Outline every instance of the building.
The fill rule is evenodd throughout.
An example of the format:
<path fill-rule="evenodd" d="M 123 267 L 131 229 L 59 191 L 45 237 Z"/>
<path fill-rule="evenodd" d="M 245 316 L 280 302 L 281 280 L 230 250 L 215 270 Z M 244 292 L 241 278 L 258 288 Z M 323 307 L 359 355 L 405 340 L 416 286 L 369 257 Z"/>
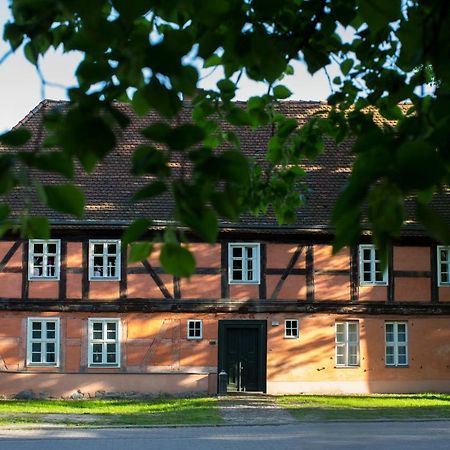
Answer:
<path fill-rule="evenodd" d="M 275 393 L 369 393 L 450 391 L 450 248 L 437 245 L 414 222 L 406 227 L 402 236 L 393 245 L 388 269 L 383 273 L 368 236 L 361 237 L 361 245 L 331 257 L 332 232 L 328 224 L 330 208 L 351 167 L 351 158 L 344 147 L 338 148 L 327 142 L 327 152 L 306 167 L 311 188 L 307 206 L 300 211 L 296 225 L 278 228 L 273 218 L 247 218 L 237 225 L 223 224 L 219 241 L 215 246 L 193 241 L 190 247 L 197 259 L 197 270 L 189 281 L 163 273 L 156 253 L 143 263 L 129 264 L 119 238 L 125 226 L 137 216 L 151 217 L 159 227 L 170 221 L 170 199 L 132 205 L 129 199 L 140 183 L 128 174 L 130 155 L 141 139 L 137 128 L 155 119 L 151 115 L 143 119 L 134 118 L 119 140 L 117 148 L 92 176 L 76 175 L 76 182 L 82 184 L 88 199 L 84 220 L 47 210 L 35 201 L 33 213 L 50 217 L 53 235 L 49 241 L 21 240 L 6 235 L 0 245 L 0 394 L 12 396 L 22 391 L 32 391 L 38 396 L 94 395 L 99 392 L 120 393 L 216 393 L 218 371 L 225 370 L 229 374 L 229 390 Z M 268 130 L 240 130 L 243 149 L 258 157 L 258 147 L 268 140 Z M 320 104 L 288 101 L 280 108 L 303 124 Z M 44 101 L 20 123 L 34 131 L 38 130 L 42 112 L 50 107 L 64 107 L 64 103 Z M 15 191 L 6 200 L 17 211 L 22 203 L 21 191 Z M 45 172 L 44 183 L 59 183 L 59 176 Z M 450 212 L 446 198 L 435 206 L 448 216 Z M 124 112 L 131 114 L 126 105 L 119 105 Z"/>

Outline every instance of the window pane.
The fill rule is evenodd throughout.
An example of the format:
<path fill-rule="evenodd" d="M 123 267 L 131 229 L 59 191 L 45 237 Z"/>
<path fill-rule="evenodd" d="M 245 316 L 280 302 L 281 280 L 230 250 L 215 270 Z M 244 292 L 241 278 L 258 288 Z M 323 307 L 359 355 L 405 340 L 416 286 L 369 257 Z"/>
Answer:
<path fill-rule="evenodd" d="M 56 254 L 57 252 L 57 247 L 55 243 L 50 243 L 52 244 L 48 244 L 47 248 L 47 252 L 50 254 Z"/>
<path fill-rule="evenodd" d="M 47 353 L 47 363 L 55 363 L 55 354 L 53 353 Z"/>
<path fill-rule="evenodd" d="M 94 244 L 94 254 L 99 255 L 103 255 L 103 244 Z"/>
<path fill-rule="evenodd" d="M 385 325 L 386 333 L 393 333 L 394 329 L 394 324 L 390 323 L 386 323 Z"/>
<path fill-rule="evenodd" d="M 241 270 L 242 268 L 242 260 L 233 260 L 233 270 Z"/>
<path fill-rule="evenodd" d="M 49 353 L 54 353 L 55 351 L 55 344 L 52 342 L 48 342 L 47 345 L 46 352 Z"/>
<path fill-rule="evenodd" d="M 233 270 L 232 275 L 233 280 L 241 280 L 243 279 L 242 275 L 242 271 L 237 270 Z"/>
<path fill-rule="evenodd" d="M 117 244 L 113 243 L 107 245 L 107 251 L 109 255 L 116 255 L 117 251 Z"/>
<path fill-rule="evenodd" d="M 253 247 L 246 247 L 246 253 L 247 259 L 249 259 L 253 258 Z"/>
<path fill-rule="evenodd" d="M 364 261 L 369 261 L 371 260 L 371 256 L 372 252 L 371 249 L 369 249 L 365 248 L 363 251 L 363 257 Z"/>
<path fill-rule="evenodd" d="M 40 353 L 41 351 L 41 343 L 32 343 L 32 351 L 33 353 L 38 352 Z"/>
<path fill-rule="evenodd" d="M 116 363 L 116 354 L 114 353 L 108 353 L 107 356 L 107 363 Z"/>
<path fill-rule="evenodd" d="M 35 254 L 40 253 L 38 254 L 43 254 L 43 244 L 34 244 L 33 247 L 33 251 Z"/>
<path fill-rule="evenodd" d="M 232 256 L 235 257 L 242 257 L 242 247 L 233 247 L 232 250 Z"/>
<path fill-rule="evenodd" d="M 41 354 L 39 353 L 32 353 L 31 362 L 36 363 L 42 362 L 41 361 Z"/>

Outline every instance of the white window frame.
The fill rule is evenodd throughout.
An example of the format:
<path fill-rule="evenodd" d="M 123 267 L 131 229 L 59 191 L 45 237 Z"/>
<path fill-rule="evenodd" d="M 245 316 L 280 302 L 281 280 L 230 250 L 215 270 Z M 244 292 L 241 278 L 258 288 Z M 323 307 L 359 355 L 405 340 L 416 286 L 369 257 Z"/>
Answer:
<path fill-rule="evenodd" d="M 50 317 L 46 318 L 38 317 L 29 317 L 27 320 L 27 348 L 26 365 L 32 367 L 60 367 L 60 317 Z M 32 343 L 39 343 L 41 344 L 54 343 L 55 347 L 55 362 L 50 362 L 45 361 L 41 362 L 32 362 Z M 49 322 L 55 322 L 55 339 L 50 339 L 42 336 L 42 332 L 44 328 L 42 325 L 45 324 L 45 331 Z M 32 322 L 41 322 L 41 339 L 36 339 L 32 337 Z M 44 353 L 41 346 L 41 355 L 46 358 L 46 350 Z"/>
<path fill-rule="evenodd" d="M 450 246 L 437 246 L 437 270 L 438 286 L 450 286 Z M 449 281 L 442 281 L 442 273 L 441 268 L 442 264 L 446 264 L 447 266 L 447 272 L 449 275 Z M 441 253 L 442 251 L 446 251 L 447 255 L 447 259 L 446 261 L 442 261 L 441 257 Z"/>
<path fill-rule="evenodd" d="M 121 273 L 121 240 L 97 239 L 94 240 L 89 240 L 89 281 L 106 281 L 111 280 L 116 281 L 120 281 Z M 103 268 L 107 267 L 107 261 L 108 255 L 106 251 L 108 244 L 117 244 L 116 261 L 116 276 L 109 276 L 105 275 L 99 276 L 94 274 L 94 246 L 99 244 L 103 244 Z"/>
<path fill-rule="evenodd" d="M 121 338 L 122 334 L 121 325 L 121 318 L 88 318 L 88 368 L 121 368 Z M 116 345 L 116 363 L 110 363 L 107 362 L 97 363 L 93 361 L 93 344 L 102 344 L 102 359 L 106 359 L 106 345 L 113 343 Z M 106 324 L 112 322 L 116 324 L 116 340 L 109 340 L 104 337 L 101 340 L 93 339 L 93 324 L 98 322 L 102 323 L 102 331 L 103 337 L 106 329 Z"/>
<path fill-rule="evenodd" d="M 52 239 L 46 240 L 34 239 L 28 242 L 28 281 L 41 280 L 53 280 L 58 281 L 60 278 L 60 268 L 61 246 L 61 241 L 58 239 Z M 43 252 L 42 256 L 43 260 L 43 269 L 45 273 L 47 268 L 48 248 L 48 244 L 56 244 L 55 267 L 55 276 L 48 276 L 44 275 L 40 276 L 34 274 L 34 254 L 35 256 L 34 247 L 35 244 L 43 244 Z"/>
<path fill-rule="evenodd" d="M 362 286 L 388 286 L 388 269 L 390 268 L 386 267 L 383 273 L 383 279 L 378 281 L 376 279 L 376 263 L 379 263 L 380 261 L 376 256 L 376 249 L 374 245 L 370 244 L 359 245 L 359 284 Z M 371 266 L 370 276 L 370 280 L 364 280 L 364 262 L 370 262 Z M 364 259 L 364 250 L 370 250 L 371 252 L 370 261 Z"/>
<path fill-rule="evenodd" d="M 244 243 L 240 242 L 234 243 L 228 243 L 228 274 L 229 284 L 251 284 L 260 285 L 260 243 L 248 242 Z M 253 279 L 247 279 L 248 271 L 248 259 L 244 256 L 247 248 L 252 248 L 254 253 L 254 258 L 252 258 L 254 263 L 253 271 L 254 277 Z M 237 280 L 233 279 L 233 260 L 238 259 L 242 260 L 242 270 L 243 280 Z M 239 258 L 233 258 L 233 248 L 241 248 L 243 257 Z"/>
<path fill-rule="evenodd" d="M 347 321 L 339 321 L 335 322 L 335 366 L 338 368 L 343 367 L 354 368 L 360 366 L 360 331 L 359 322 L 354 320 L 349 320 Z M 349 324 L 356 324 L 357 330 L 357 338 L 356 342 L 350 342 L 349 337 Z M 356 364 L 349 364 L 349 351 L 350 345 L 356 346 Z M 344 342 L 338 342 L 338 336 L 337 329 L 339 324 L 344 324 Z M 342 364 L 338 363 L 338 348 L 344 348 L 344 363 Z"/>
<path fill-rule="evenodd" d="M 407 367 L 409 359 L 408 338 L 408 325 L 407 321 L 385 321 L 385 363 L 386 367 Z M 398 342 L 398 325 L 405 325 L 405 342 Z M 394 364 L 387 364 L 387 347 L 393 347 L 394 351 Z M 405 356 L 405 363 L 398 363 L 399 351 L 399 346 L 404 346 L 406 351 Z M 393 325 L 394 341 L 392 342 L 387 342 L 387 325 Z"/>
<path fill-rule="evenodd" d="M 203 339 L 203 321 L 198 319 L 192 319 L 187 321 L 187 339 L 190 340 L 199 340 Z M 191 329 L 190 326 L 191 322 L 193 324 L 200 324 L 200 336 L 191 336 L 190 333 Z"/>
<path fill-rule="evenodd" d="M 285 322 L 285 332 L 284 337 L 287 339 L 298 339 L 299 337 L 299 323 L 298 319 L 286 319 Z M 288 327 L 288 322 L 295 323 L 295 327 Z M 295 330 L 295 334 L 288 334 L 288 329 L 292 331 Z"/>

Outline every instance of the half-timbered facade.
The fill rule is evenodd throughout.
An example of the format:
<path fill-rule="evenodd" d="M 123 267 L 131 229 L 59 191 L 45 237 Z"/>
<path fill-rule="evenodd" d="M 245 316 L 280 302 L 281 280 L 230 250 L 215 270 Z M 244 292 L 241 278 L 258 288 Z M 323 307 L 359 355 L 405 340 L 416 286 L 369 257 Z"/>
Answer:
<path fill-rule="evenodd" d="M 359 245 L 331 257 L 332 230 L 328 229 L 328 213 L 338 188 L 344 181 L 352 160 L 344 151 L 328 145 L 328 153 L 306 167 L 313 193 L 294 227 L 278 227 L 271 218 L 247 219 L 237 225 L 223 224 L 218 244 L 210 245 L 194 241 L 189 245 L 198 262 L 194 275 L 188 280 L 170 276 L 160 266 L 157 250 L 146 262 L 129 264 L 120 237 L 125 226 L 140 214 L 153 218 L 161 227 L 170 218 L 162 203 L 132 206 L 128 199 L 139 183 L 125 171 L 127 157 L 139 140 L 135 128 L 124 135 L 115 154 L 110 155 L 91 179 L 78 173 L 78 182 L 84 186 L 88 199 L 85 218 L 79 221 L 36 206 L 36 214 L 47 214 L 53 223 L 51 240 L 21 240 L 10 234 L 0 244 L 0 394 L 11 396 L 26 390 L 39 395 L 70 396 L 77 392 L 94 396 L 96 392 L 143 393 L 217 392 L 217 373 L 226 371 L 229 390 L 280 393 L 321 392 L 336 393 L 449 391 L 450 370 L 450 249 L 428 239 L 416 225 L 409 226 L 392 247 L 388 267 L 383 271 L 368 235 L 362 237 Z M 318 105 L 298 102 L 285 104 L 288 113 L 302 122 Z M 262 131 L 242 134 L 243 146 L 255 150 L 267 137 Z M 55 106 L 54 102 L 44 102 L 24 120 L 25 127 L 36 128 L 43 109 Z M 8 197 L 9 204 L 20 210 L 20 192 Z M 447 214 L 447 202 L 442 198 L 436 207 Z M 57 182 L 57 176 L 45 174 L 46 182 Z"/>

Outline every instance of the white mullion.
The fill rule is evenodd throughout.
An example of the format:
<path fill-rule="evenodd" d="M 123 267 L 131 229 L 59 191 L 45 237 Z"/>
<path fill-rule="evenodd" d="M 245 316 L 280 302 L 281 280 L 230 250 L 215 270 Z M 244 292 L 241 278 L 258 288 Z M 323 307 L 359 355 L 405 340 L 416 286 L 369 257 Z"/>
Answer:
<path fill-rule="evenodd" d="M 248 265 L 247 248 L 248 247 L 244 246 L 242 248 L 242 257 L 243 257 L 242 262 L 243 278 L 242 276 L 243 281 L 248 282 Z"/>
<path fill-rule="evenodd" d="M 108 273 L 108 263 L 107 248 L 107 244 L 105 241 L 103 244 L 103 276 L 109 278 Z"/>
<path fill-rule="evenodd" d="M 104 322 L 103 320 L 102 335 L 102 364 L 107 364 L 107 326 L 108 322 L 105 320 Z"/>
<path fill-rule="evenodd" d="M 371 281 L 374 283 L 376 283 L 376 257 L 375 250 L 373 247 L 370 252 L 371 273 Z"/>

